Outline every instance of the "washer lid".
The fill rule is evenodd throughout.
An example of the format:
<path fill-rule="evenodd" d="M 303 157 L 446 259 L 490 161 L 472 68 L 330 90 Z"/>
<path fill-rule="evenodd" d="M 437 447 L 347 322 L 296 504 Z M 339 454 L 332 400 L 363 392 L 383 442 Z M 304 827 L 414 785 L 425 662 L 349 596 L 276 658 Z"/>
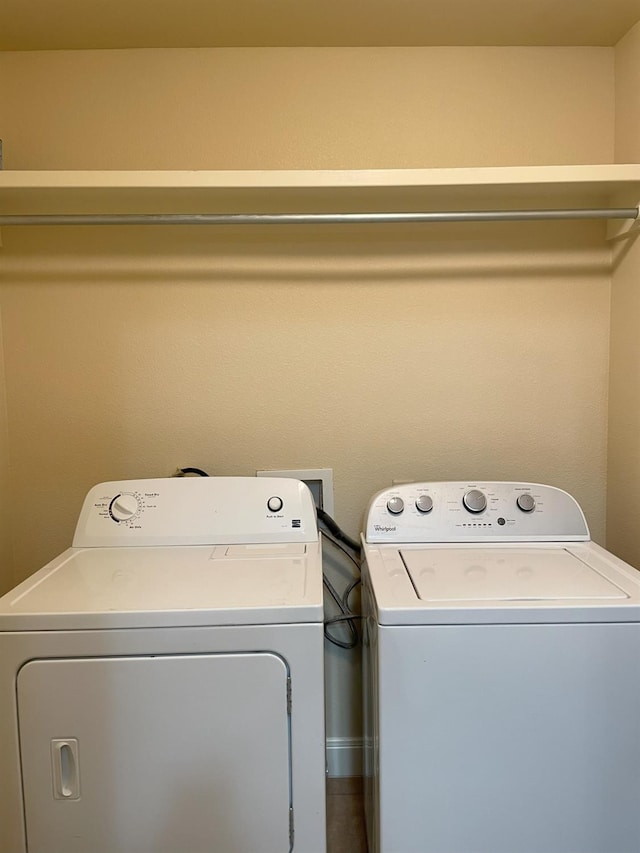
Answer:
<path fill-rule="evenodd" d="M 629 597 L 623 590 L 580 559 L 562 548 L 483 548 L 464 549 L 438 548 L 401 550 L 400 555 L 413 584 L 418 598 L 426 602 L 461 602 L 539 601 L 625 599 Z"/>
<path fill-rule="evenodd" d="M 71 548 L 9 593 L 0 599 L 0 630 L 46 630 L 133 627 L 205 626 L 321 622 L 323 617 L 321 558 L 320 544 L 316 543 L 278 543 L 258 546 L 244 545 L 195 546 L 191 547 Z"/>

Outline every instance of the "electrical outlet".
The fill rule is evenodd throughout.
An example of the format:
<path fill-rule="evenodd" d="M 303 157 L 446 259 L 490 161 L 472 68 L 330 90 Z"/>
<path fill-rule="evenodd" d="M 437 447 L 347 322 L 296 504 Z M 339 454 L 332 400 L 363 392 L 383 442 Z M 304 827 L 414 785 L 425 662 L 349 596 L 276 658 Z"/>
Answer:
<path fill-rule="evenodd" d="M 301 480 L 307 484 L 313 495 L 317 507 L 321 508 L 332 517 L 334 516 L 333 469 L 298 469 L 296 470 L 262 470 L 256 471 L 256 476 L 263 477 L 281 477 Z"/>

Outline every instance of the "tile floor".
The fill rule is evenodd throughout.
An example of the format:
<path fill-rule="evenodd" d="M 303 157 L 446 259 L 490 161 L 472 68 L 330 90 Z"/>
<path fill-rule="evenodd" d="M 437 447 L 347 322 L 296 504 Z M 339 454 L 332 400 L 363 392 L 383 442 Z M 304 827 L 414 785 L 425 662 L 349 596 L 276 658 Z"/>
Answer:
<path fill-rule="evenodd" d="M 362 777 L 352 778 L 328 778 L 327 783 L 327 853 L 367 853 L 364 819 Z"/>

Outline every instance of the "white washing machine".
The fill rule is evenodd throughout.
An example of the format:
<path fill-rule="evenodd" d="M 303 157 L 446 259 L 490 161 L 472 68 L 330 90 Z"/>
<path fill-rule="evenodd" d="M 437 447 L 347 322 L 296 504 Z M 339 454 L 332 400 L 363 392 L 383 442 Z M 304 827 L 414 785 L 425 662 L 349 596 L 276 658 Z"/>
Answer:
<path fill-rule="evenodd" d="M 363 604 L 365 615 L 365 796 L 370 853 L 638 853 L 640 849 L 640 573 L 591 541 L 582 509 L 568 493 L 537 484 L 441 482 L 401 485 L 378 493 L 369 506 L 364 538 Z"/>
<path fill-rule="evenodd" d="M 325 853 L 325 785 L 322 567 L 313 499 L 307 487 L 298 481 L 268 478 L 179 478 L 103 483 L 90 490 L 82 509 L 72 547 L 0 600 L 0 852 L 12 853 Z"/>

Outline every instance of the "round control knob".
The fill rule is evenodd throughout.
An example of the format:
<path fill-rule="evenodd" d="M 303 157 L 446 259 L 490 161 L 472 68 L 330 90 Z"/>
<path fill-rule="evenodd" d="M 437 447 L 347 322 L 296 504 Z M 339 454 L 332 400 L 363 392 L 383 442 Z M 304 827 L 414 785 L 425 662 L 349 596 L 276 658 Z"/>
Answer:
<path fill-rule="evenodd" d="M 387 508 L 389 512 L 395 515 L 401 514 L 404 509 L 404 502 L 402 498 L 396 496 L 391 498 L 387 502 Z"/>
<path fill-rule="evenodd" d="M 424 513 L 429 513 L 433 508 L 433 502 L 432 498 L 428 495 L 420 495 L 416 500 L 415 505 L 419 512 Z"/>
<path fill-rule="evenodd" d="M 135 495 L 129 493 L 125 493 L 116 496 L 111 502 L 109 509 L 112 518 L 116 521 L 127 521 L 136 515 L 139 510 L 139 502 Z"/>
<path fill-rule="evenodd" d="M 283 507 L 283 500 L 278 496 L 273 496 L 268 499 L 267 504 L 268 509 L 272 512 L 279 512 Z"/>
<path fill-rule="evenodd" d="M 518 496 L 516 503 L 519 509 L 525 513 L 529 513 L 534 510 L 536 505 L 535 500 L 532 495 L 528 494 L 522 494 Z"/>
<path fill-rule="evenodd" d="M 486 509 L 487 503 L 486 495 L 477 489 L 472 489 L 465 494 L 463 498 L 463 505 L 469 512 L 476 513 L 482 512 Z"/>

